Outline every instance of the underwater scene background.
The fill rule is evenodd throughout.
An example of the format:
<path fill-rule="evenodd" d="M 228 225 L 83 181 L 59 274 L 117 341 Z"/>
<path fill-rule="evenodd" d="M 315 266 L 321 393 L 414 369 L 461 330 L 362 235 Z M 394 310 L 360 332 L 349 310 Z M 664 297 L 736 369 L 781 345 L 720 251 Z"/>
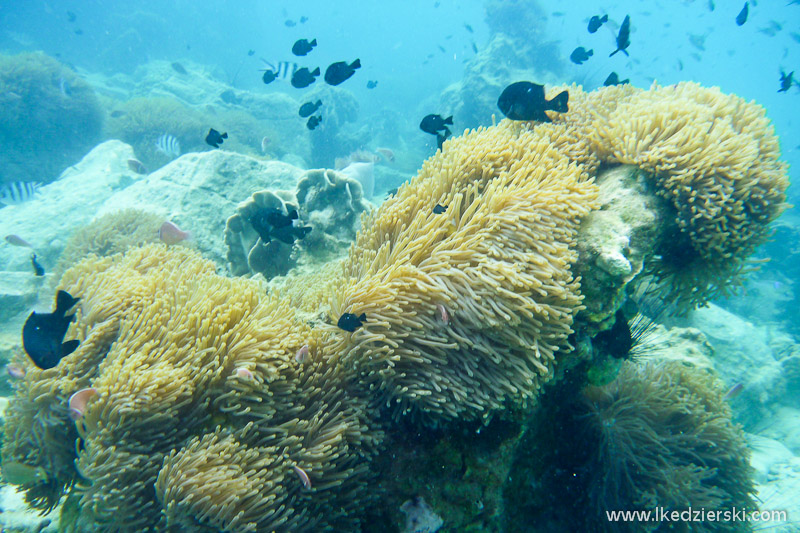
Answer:
<path fill-rule="evenodd" d="M 800 3 L 794 0 L 597 2 L 419 0 L 378 2 L 0 1 L 0 359 L 5 369 L 0 378 L 0 531 L 129 532 L 151 531 L 316 532 L 800 531 L 800 321 L 796 296 L 800 274 L 797 172 L 800 154 Z"/>

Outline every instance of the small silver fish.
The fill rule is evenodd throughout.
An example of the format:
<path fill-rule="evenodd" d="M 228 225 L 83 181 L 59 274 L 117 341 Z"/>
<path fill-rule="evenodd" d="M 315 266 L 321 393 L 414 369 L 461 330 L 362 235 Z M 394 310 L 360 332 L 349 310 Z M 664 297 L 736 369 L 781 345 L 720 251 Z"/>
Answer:
<path fill-rule="evenodd" d="M 744 387 L 743 383 L 739 382 L 730 388 L 727 393 L 723 397 L 723 401 L 728 401 L 733 399 L 737 397 L 743 391 Z"/>
<path fill-rule="evenodd" d="M 261 142 L 261 146 L 262 154 L 266 154 L 267 150 L 270 140 L 268 137 L 264 136 Z"/>
<path fill-rule="evenodd" d="M 128 159 L 127 164 L 130 170 L 138 174 L 147 174 L 146 168 L 142 162 L 136 159 Z"/>
<path fill-rule="evenodd" d="M 5 236 L 5 240 L 10 244 L 16 246 L 22 247 L 33 248 L 31 244 L 19 236 L 14 234 L 9 235 Z"/>

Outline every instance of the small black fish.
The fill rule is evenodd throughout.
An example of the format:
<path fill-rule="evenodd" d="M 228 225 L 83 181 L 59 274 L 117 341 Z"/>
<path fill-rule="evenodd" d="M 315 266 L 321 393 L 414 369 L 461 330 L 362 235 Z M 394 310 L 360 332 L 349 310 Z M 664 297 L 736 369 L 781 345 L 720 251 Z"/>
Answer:
<path fill-rule="evenodd" d="M 478 49 L 476 44 L 473 42 L 471 42 L 471 47 L 474 53 L 478 54 Z"/>
<path fill-rule="evenodd" d="M 35 276 L 40 277 L 45 275 L 45 270 L 37 260 L 36 254 L 35 253 L 31 255 L 31 262 L 34 272 Z"/>
<path fill-rule="evenodd" d="M 229 138 L 227 132 L 221 134 L 215 129 L 211 128 L 205 139 L 206 143 L 215 148 L 219 148 L 219 145 L 223 143 L 225 139 Z"/>
<path fill-rule="evenodd" d="M 629 55 L 626 49 L 630 45 L 630 41 L 629 37 L 630 33 L 630 16 L 627 14 L 620 28 L 618 34 L 616 38 L 616 42 L 617 48 L 608 56 L 611 57 L 621 50 L 626 56 L 630 56 Z"/>
<path fill-rule="evenodd" d="M 303 24 L 309 20 L 308 17 L 304 16 L 301 16 L 299 20 L 300 23 Z"/>
<path fill-rule="evenodd" d="M 268 84 L 272 82 L 277 78 L 277 74 L 274 70 L 268 69 L 263 72 L 264 73 L 262 77 L 264 84 Z"/>
<path fill-rule="evenodd" d="M 443 206 L 440 204 L 436 204 L 436 206 L 432 210 L 434 214 L 441 214 L 446 212 L 447 206 Z"/>
<path fill-rule="evenodd" d="M 793 75 L 794 71 L 790 72 L 788 75 L 781 71 L 780 86 L 781 87 L 777 92 L 787 92 L 791 87 L 794 82 Z"/>
<path fill-rule="evenodd" d="M 366 85 L 367 89 L 373 89 L 378 86 L 378 81 L 370 80 L 369 80 Z"/>
<path fill-rule="evenodd" d="M 317 44 L 316 38 L 309 42 L 307 39 L 298 39 L 294 44 L 292 48 L 292 53 L 297 56 L 304 56 L 308 54 Z"/>
<path fill-rule="evenodd" d="M 512 120 L 522 120 L 527 121 L 534 120 L 542 122 L 552 122 L 545 112 L 547 110 L 563 113 L 568 111 L 568 104 L 569 94 L 567 90 L 563 91 L 550 100 L 546 100 L 544 86 L 530 82 L 523 81 L 511 84 L 503 91 L 498 100 L 498 107 L 505 116 Z"/>
<path fill-rule="evenodd" d="M 592 340 L 593 347 L 611 355 L 612 357 L 620 359 L 627 358 L 633 345 L 633 339 L 630 327 L 626 318 L 622 310 L 617 310 L 615 317 L 615 323 L 611 328 L 600 332 Z"/>
<path fill-rule="evenodd" d="M 313 130 L 320 124 L 322 120 L 322 116 L 321 115 L 319 116 L 311 116 L 308 120 L 306 126 L 309 130 Z"/>
<path fill-rule="evenodd" d="M 247 55 L 249 56 L 253 56 L 255 54 L 255 50 L 249 49 Z"/>
<path fill-rule="evenodd" d="M 180 74 L 185 75 L 187 74 L 187 71 L 180 62 L 173 62 L 172 61 L 171 66 L 174 70 Z"/>
<path fill-rule="evenodd" d="M 364 324 L 361 324 L 367 320 L 365 312 L 358 316 L 351 313 L 345 313 L 338 319 L 337 326 L 341 329 L 349 332 L 353 332 Z"/>
<path fill-rule="evenodd" d="M 77 29 L 73 31 L 77 35 L 83 35 L 83 33 L 84 33 L 82 29 Z"/>
<path fill-rule="evenodd" d="M 587 51 L 584 47 L 578 47 L 570 54 L 570 60 L 574 63 L 580 65 L 589 59 L 593 54 L 593 50 L 591 49 Z"/>
<path fill-rule="evenodd" d="M 316 77 L 320 75 L 320 70 L 318 66 L 313 72 L 304 67 L 304 68 L 299 69 L 292 74 L 291 81 L 291 85 L 296 88 L 304 88 L 314 83 L 316 79 Z"/>
<path fill-rule="evenodd" d="M 75 22 L 77 17 L 76 14 L 70 11 L 67 11 L 67 14 L 68 20 L 70 23 Z"/>
<path fill-rule="evenodd" d="M 122 110 L 115 110 L 110 113 L 110 117 L 114 118 L 118 118 L 123 116 L 126 115 L 126 112 Z"/>
<path fill-rule="evenodd" d="M 296 23 L 294 21 L 290 20 L 286 20 L 284 23 L 286 27 L 292 27 L 296 26 Z"/>
<path fill-rule="evenodd" d="M 448 129 L 445 129 L 444 133 L 438 133 L 436 134 L 437 140 L 437 147 L 442 150 L 443 144 L 448 138 L 452 136 L 452 132 Z"/>
<path fill-rule="evenodd" d="M 393 188 L 395 189 L 390 189 L 387 193 L 388 196 L 393 196 L 397 194 L 398 190 L 398 188 Z"/>
<path fill-rule="evenodd" d="M 429 114 L 423 118 L 419 126 L 423 132 L 435 135 L 444 130 L 449 131 L 446 125 L 453 125 L 453 117 L 451 116 L 443 119 L 439 114 Z"/>
<path fill-rule="evenodd" d="M 336 62 L 330 65 L 326 70 L 324 78 L 326 83 L 333 86 L 339 85 L 351 77 L 355 72 L 355 70 L 361 67 L 360 60 L 356 58 L 349 66 L 345 61 Z"/>
<path fill-rule="evenodd" d="M 603 84 L 605 86 L 610 86 L 623 84 L 627 84 L 631 81 L 628 79 L 620 80 L 616 72 L 612 72 L 606 79 Z"/>
<path fill-rule="evenodd" d="M 314 114 L 319 108 L 322 104 L 321 100 L 317 100 L 317 103 L 311 102 L 307 102 L 301 105 L 299 112 L 299 116 L 305 118 L 310 116 Z"/>
<path fill-rule="evenodd" d="M 63 342 L 64 337 L 71 322 L 74 318 L 74 314 L 67 317 L 66 314 L 80 299 L 74 298 L 66 291 L 60 290 L 57 295 L 55 312 L 49 313 L 42 313 L 32 312 L 24 324 L 22 333 L 24 350 L 39 369 L 47 369 L 55 367 L 63 357 L 73 352 L 79 346 L 79 340 Z"/>
<path fill-rule="evenodd" d="M 713 11 L 712 12 L 716 9 L 715 8 L 714 0 L 708 0 L 708 5 L 709 11 Z"/>
<path fill-rule="evenodd" d="M 437 45 L 439 49 L 442 53 L 446 53 L 447 51 L 443 46 L 439 45 Z"/>
<path fill-rule="evenodd" d="M 749 10 L 748 3 L 749 2 L 745 2 L 744 6 L 737 16 L 735 21 L 738 26 L 742 26 L 747 20 Z"/>
<path fill-rule="evenodd" d="M 296 209 L 289 209 L 286 215 L 281 209 L 271 208 L 260 208 L 250 216 L 249 221 L 264 243 L 268 243 L 275 238 L 287 244 L 293 244 L 294 240 L 302 239 L 313 229 L 309 226 L 295 225 L 295 221 L 300 219 Z"/>
<path fill-rule="evenodd" d="M 608 21 L 608 16 L 609 15 L 605 14 L 601 17 L 597 16 L 591 16 L 588 26 L 588 32 L 593 33 L 597 32 L 600 27 L 606 22 Z"/>
<path fill-rule="evenodd" d="M 470 25 L 465 23 L 464 26 L 466 30 L 470 33 L 474 33 L 473 29 Z"/>

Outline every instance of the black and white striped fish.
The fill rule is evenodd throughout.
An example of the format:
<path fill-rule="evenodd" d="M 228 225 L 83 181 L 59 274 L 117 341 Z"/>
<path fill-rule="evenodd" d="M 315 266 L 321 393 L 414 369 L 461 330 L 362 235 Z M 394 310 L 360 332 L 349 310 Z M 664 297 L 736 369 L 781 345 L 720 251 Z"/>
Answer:
<path fill-rule="evenodd" d="M 298 63 L 287 61 L 282 61 L 275 63 L 269 62 L 261 58 L 262 62 L 264 62 L 266 66 L 274 75 L 274 79 L 290 80 L 292 76 L 299 68 Z"/>
<path fill-rule="evenodd" d="M 155 144 L 157 150 L 168 156 L 177 157 L 181 155 L 181 149 L 179 141 L 172 135 L 168 134 L 164 134 L 160 136 Z"/>
<path fill-rule="evenodd" d="M 38 182 L 13 182 L 4 184 L 0 188 L 0 203 L 7 205 L 16 205 L 32 199 L 37 193 L 42 184 Z"/>

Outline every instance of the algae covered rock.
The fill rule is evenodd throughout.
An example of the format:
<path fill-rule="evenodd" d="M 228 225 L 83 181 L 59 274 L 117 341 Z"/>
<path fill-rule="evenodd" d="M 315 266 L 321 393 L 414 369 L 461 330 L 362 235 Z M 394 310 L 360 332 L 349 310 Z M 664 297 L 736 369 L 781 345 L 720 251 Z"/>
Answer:
<path fill-rule="evenodd" d="M 50 182 L 93 147 L 100 138 L 103 120 L 103 114 L 94 90 L 76 73 L 52 58 L 40 52 L 12 56 L 0 55 L 0 141 L 3 147 L 3 156 L 0 160 L 0 183 L 18 181 L 31 181 Z"/>

